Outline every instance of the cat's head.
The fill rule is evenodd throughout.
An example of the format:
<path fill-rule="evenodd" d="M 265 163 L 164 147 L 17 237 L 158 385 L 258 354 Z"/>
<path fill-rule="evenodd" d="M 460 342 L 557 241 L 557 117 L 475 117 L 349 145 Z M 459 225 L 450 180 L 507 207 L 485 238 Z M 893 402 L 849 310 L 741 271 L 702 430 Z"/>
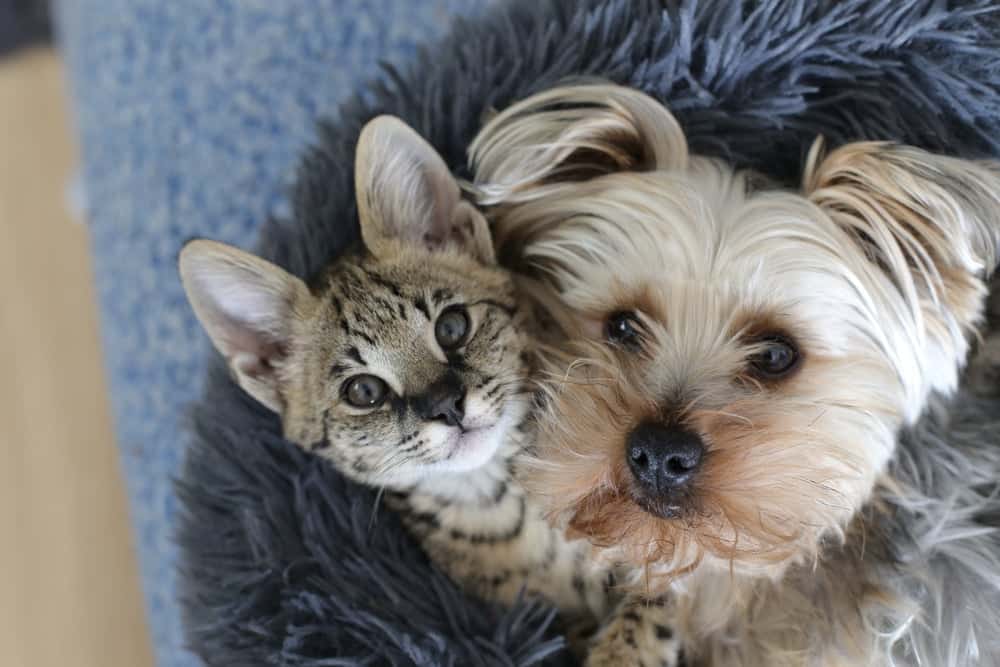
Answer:
<path fill-rule="evenodd" d="M 332 460 L 347 476 L 369 485 L 399 487 L 426 480 L 437 473 L 471 470 L 491 460 L 505 437 L 523 419 L 524 339 L 512 279 L 496 265 L 487 222 L 474 207 L 461 199 L 459 188 L 440 156 L 416 133 L 396 118 L 378 117 L 365 127 L 358 141 L 356 187 L 364 251 L 336 261 L 311 289 L 297 277 L 258 257 L 217 242 L 198 240 L 188 243 L 180 254 L 180 274 L 195 313 L 242 388 L 281 417 L 286 438 Z"/>

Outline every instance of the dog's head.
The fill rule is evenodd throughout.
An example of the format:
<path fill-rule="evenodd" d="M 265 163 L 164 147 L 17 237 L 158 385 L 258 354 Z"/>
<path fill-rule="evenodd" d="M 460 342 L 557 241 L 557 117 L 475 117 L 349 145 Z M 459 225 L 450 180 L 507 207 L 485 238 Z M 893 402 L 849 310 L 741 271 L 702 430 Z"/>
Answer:
<path fill-rule="evenodd" d="M 836 538 L 868 500 L 893 454 L 898 428 L 918 418 L 932 392 L 953 392 L 984 302 L 984 276 L 995 266 L 1000 238 L 1000 175 L 988 166 L 889 143 L 855 143 L 825 155 L 820 141 L 813 146 L 797 191 L 761 187 L 759 180 L 715 160 L 689 155 L 681 128 L 665 108 L 638 92 L 607 85 L 579 85 L 542 92 L 489 121 L 471 149 L 481 203 L 492 205 L 498 245 L 505 258 L 541 279 L 571 311 L 568 353 L 551 355 L 538 455 L 528 483 L 573 530 L 628 561 L 670 575 L 710 565 L 763 576 L 778 576 L 786 564 L 814 556 L 823 539 Z"/>

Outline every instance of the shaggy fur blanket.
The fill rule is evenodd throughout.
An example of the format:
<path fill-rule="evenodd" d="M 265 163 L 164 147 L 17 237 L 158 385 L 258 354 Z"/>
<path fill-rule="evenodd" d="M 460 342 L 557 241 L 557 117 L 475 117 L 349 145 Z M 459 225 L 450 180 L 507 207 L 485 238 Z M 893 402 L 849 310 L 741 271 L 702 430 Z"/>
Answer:
<path fill-rule="evenodd" d="M 720 156 L 793 184 L 813 137 L 822 133 L 832 145 L 860 138 L 893 139 L 964 157 L 1000 155 L 1000 17 L 993 0 L 515 0 L 455 26 L 450 37 L 425 49 L 402 69 L 392 69 L 341 109 L 335 122 L 321 123 L 317 145 L 303 158 L 294 193 L 292 217 L 265 223 L 257 251 L 304 278 L 331 261 L 357 237 L 352 168 L 355 141 L 364 122 L 380 112 L 398 115 L 429 139 L 456 170 L 464 169 L 467 147 L 485 113 L 572 76 L 597 76 L 644 90 L 669 105 L 687 132 L 693 152 Z M 191 647 L 210 665 L 279 665 L 309 667 L 362 664 L 481 665 L 555 664 L 568 659 L 546 609 L 526 605 L 503 611 L 464 596 L 429 564 L 392 515 L 380 509 L 373 493 L 345 481 L 328 466 L 282 441 L 278 420 L 235 387 L 217 358 L 211 359 L 205 395 L 192 412 L 194 437 L 178 487 L 185 509 L 179 536 L 182 549 L 187 636 Z M 1000 452 L 999 402 L 983 398 L 926 421 L 904 437 L 902 461 L 931 503 L 905 509 L 905 530 L 913 539 L 909 558 L 936 559 L 934 530 L 956 530 L 949 548 L 960 553 L 940 571 L 947 575 L 985 555 L 963 543 L 970 525 L 997 509 L 955 490 L 974 470 L 961 463 L 944 473 L 927 467 L 953 448 L 978 448 L 977 462 L 995 465 Z M 961 526 L 949 525 L 948 498 L 974 505 Z M 926 597 L 991 594 L 990 588 L 915 592 Z"/>
<path fill-rule="evenodd" d="M 8 55 L 17 49 L 34 43 L 49 40 L 51 33 L 51 27 L 49 21 L 48 3 L 43 0 L 0 0 L 0 56 Z"/>

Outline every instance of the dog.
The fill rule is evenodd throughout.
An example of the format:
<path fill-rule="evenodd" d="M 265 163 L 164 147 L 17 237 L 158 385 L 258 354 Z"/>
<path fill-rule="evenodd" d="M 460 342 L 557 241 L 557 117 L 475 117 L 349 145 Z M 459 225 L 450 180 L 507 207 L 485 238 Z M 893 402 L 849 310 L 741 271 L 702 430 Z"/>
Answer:
<path fill-rule="evenodd" d="M 601 558 L 627 566 L 635 598 L 609 627 L 591 664 L 638 664 L 637 634 L 642 627 L 666 627 L 680 635 L 686 664 L 718 667 L 889 665 L 1000 665 L 1000 416 L 997 402 L 963 393 L 960 376 L 984 318 L 988 279 L 1000 257 L 1000 172 L 995 164 L 951 158 L 888 142 L 852 142 L 828 152 L 818 139 L 807 155 L 799 188 L 782 188 L 716 159 L 690 154 L 681 125 L 661 103 L 635 90 L 587 81 L 558 87 L 525 99 L 489 119 L 470 148 L 476 201 L 488 211 L 502 260 L 539 283 L 571 313 L 562 324 L 567 340 L 548 354 L 539 442 L 525 482 L 561 527 L 596 546 Z"/>

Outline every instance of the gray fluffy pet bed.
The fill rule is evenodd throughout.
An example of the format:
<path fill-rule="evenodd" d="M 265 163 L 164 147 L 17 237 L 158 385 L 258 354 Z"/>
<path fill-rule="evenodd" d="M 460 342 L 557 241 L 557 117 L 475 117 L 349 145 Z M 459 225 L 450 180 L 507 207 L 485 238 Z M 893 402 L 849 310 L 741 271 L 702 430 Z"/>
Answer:
<path fill-rule="evenodd" d="M 721 156 L 793 184 L 808 145 L 819 132 L 834 144 L 861 138 L 896 139 L 938 151 L 967 156 L 1000 156 L 1000 17 L 994 0 L 944 2 L 935 0 L 774 0 L 768 1 L 530 0 L 505 3 L 478 19 L 458 24 L 449 38 L 426 49 L 402 71 L 394 70 L 342 109 L 337 124 L 322 124 L 316 146 L 303 160 L 294 193 L 292 218 L 265 223 L 257 250 L 302 278 L 313 274 L 357 238 L 352 172 L 354 143 L 364 122 L 378 113 L 393 113 L 415 127 L 460 171 L 483 114 L 574 75 L 598 76 L 642 89 L 668 104 L 685 128 L 694 151 Z M 342 480 L 331 468 L 281 440 L 278 420 L 232 384 L 218 358 L 211 359 L 205 395 L 193 411 L 194 441 L 178 484 L 185 510 L 180 531 L 187 638 L 208 665 L 281 665 L 309 667 L 362 664 L 480 665 L 554 664 L 567 659 L 549 612 L 529 605 L 502 611 L 463 596 L 429 564 L 392 515 L 377 509 L 373 493 Z M 907 463 L 919 476 L 922 448 L 958 447 L 990 437 L 997 452 L 999 402 L 965 400 L 955 428 L 931 418 L 904 437 Z M 913 533 L 914 550 L 929 518 L 912 515 L 899 528 Z"/>
<path fill-rule="evenodd" d="M 41 42 L 47 42 L 51 37 L 51 27 L 49 17 L 48 0 L 0 0 L 0 56 L 9 55 L 17 49 Z"/>

